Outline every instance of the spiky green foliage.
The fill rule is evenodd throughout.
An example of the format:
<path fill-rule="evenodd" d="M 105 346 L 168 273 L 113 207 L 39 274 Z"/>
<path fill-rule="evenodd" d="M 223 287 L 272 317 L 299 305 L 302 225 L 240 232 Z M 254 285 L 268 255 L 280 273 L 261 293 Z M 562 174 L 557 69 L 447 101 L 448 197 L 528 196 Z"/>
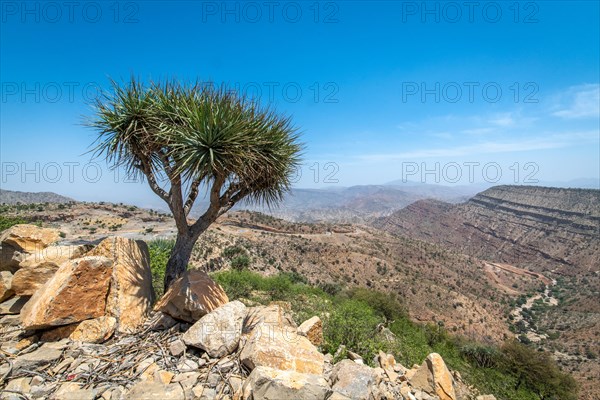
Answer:
<path fill-rule="evenodd" d="M 281 200 L 290 187 L 292 177 L 299 164 L 302 146 L 299 142 L 297 130 L 292 126 L 291 119 L 223 87 L 183 84 L 176 81 L 153 82 L 147 85 L 133 79 L 124 86 L 113 82 L 112 93 L 102 97 L 95 103 L 95 116 L 88 124 L 98 131 L 98 141 L 92 152 L 97 156 L 105 157 L 114 167 L 124 167 L 130 174 L 145 175 L 152 190 L 167 203 L 174 217 L 178 234 L 166 267 L 164 285 L 165 289 L 186 270 L 194 244 L 198 238 L 218 217 L 242 200 L 270 206 Z M 193 223 L 188 223 L 188 216 L 202 187 L 206 189 L 210 203 L 205 212 Z"/>
<path fill-rule="evenodd" d="M 178 180 L 191 186 L 195 182 L 209 185 L 216 180 L 225 182 L 231 189 L 231 198 L 240 193 L 234 200 L 244 199 L 269 205 L 279 201 L 290 186 L 290 179 L 299 164 L 299 156 L 302 146 L 299 142 L 297 130 L 292 126 L 291 119 L 223 87 L 217 88 L 211 85 L 185 84 L 174 81 L 157 82 L 146 85 L 133 79 L 126 85 L 113 84 L 112 93 L 100 98 L 95 105 L 95 117 L 89 124 L 99 131 L 97 146 L 93 149 L 96 155 L 106 157 L 113 165 L 126 168 L 129 173 L 141 173 L 156 181 L 164 174 L 171 181 Z"/>

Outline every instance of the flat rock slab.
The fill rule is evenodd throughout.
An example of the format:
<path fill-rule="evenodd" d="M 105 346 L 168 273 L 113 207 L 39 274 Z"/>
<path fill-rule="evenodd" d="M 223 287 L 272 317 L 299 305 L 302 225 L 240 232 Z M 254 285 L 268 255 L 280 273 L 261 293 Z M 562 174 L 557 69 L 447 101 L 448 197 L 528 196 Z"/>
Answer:
<path fill-rule="evenodd" d="M 136 384 L 126 393 L 125 398 L 131 400 L 185 400 L 185 395 L 181 385 L 177 384 L 178 383 L 166 385 L 161 383 L 145 381 L 141 381 Z"/>
<path fill-rule="evenodd" d="M 21 297 L 17 296 L 9 299 L 1 303 L 0 304 L 0 315 L 12 315 L 19 314 L 24 306 L 30 298 L 29 296 L 25 296 Z"/>
<path fill-rule="evenodd" d="M 54 346 L 50 344 L 44 344 L 38 349 L 34 351 L 15 358 L 13 361 L 13 373 L 21 369 L 30 369 L 49 364 L 59 359 L 63 354 L 62 346 Z"/>

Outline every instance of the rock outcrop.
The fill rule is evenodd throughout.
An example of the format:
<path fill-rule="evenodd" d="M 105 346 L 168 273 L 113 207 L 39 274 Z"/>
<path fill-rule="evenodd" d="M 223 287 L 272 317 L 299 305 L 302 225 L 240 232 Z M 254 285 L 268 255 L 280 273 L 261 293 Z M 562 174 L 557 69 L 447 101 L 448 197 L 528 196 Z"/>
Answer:
<path fill-rule="evenodd" d="M 20 224 L 11 227 L 0 234 L 0 271 L 2 274 L 0 277 L 0 303 L 8 299 L 16 294 L 22 296 L 30 296 L 34 290 L 30 289 L 23 291 L 20 278 L 12 275 L 19 270 L 21 264 L 30 254 L 40 252 L 50 245 L 60 239 L 60 233 L 57 229 L 43 228 L 34 225 Z"/>
<path fill-rule="evenodd" d="M 456 400 L 453 378 L 440 355 L 436 353 L 431 353 L 426 359 L 422 365 L 411 378 L 411 383 L 413 387 L 420 389 L 432 395 L 435 394 L 442 400 Z"/>
<path fill-rule="evenodd" d="M 57 242 L 60 238 L 60 233 L 58 230 L 50 228 L 42 228 L 34 225 L 24 224 L 18 224 L 20 225 L 15 225 L 3 232 L 0 236 L 0 242 L 2 246 L 6 245 L 11 247 L 17 251 L 30 254 L 44 249 L 53 243 Z"/>
<path fill-rule="evenodd" d="M 44 329 L 81 323 L 75 330 L 74 326 L 46 334 L 47 337 L 67 337 L 72 333 L 80 340 L 95 342 L 106 340 L 115 331 L 122 333 L 134 333 L 143 325 L 150 311 L 153 298 L 153 292 L 148 250 L 145 243 L 119 237 L 112 237 L 104 240 L 96 247 L 88 251 L 88 246 L 79 246 L 72 248 L 57 246 L 49 252 L 49 258 L 40 262 L 36 262 L 27 257 L 23 262 L 26 266 L 18 270 L 13 279 L 13 288 L 17 280 L 17 295 L 34 294 L 21 311 L 22 325 L 27 329 Z M 55 263 L 67 258 L 55 272 Z M 85 257 L 71 258 L 85 253 Z"/>

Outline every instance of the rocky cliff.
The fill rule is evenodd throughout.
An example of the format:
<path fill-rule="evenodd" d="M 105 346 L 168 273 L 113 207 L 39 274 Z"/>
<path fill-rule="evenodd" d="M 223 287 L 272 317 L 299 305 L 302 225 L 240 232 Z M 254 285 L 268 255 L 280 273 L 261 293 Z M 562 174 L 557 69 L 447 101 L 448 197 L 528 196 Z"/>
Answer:
<path fill-rule="evenodd" d="M 592 272 L 597 269 L 600 256 L 600 191 L 594 190 L 517 186 L 497 186 L 480 193 L 465 203 L 455 205 L 429 200 L 418 201 L 388 217 L 381 218 L 374 222 L 376 226 L 389 232 L 408 235 L 447 246 L 473 256 L 492 261 L 511 263 L 537 271 L 552 271 L 567 275 Z"/>

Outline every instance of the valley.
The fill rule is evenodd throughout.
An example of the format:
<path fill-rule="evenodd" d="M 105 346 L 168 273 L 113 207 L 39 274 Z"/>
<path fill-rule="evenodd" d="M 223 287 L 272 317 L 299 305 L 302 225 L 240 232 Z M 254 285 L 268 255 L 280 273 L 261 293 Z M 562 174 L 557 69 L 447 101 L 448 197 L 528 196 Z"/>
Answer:
<path fill-rule="evenodd" d="M 270 277 L 283 271 L 298 274 L 313 285 L 332 290 L 357 286 L 387 291 L 398 297 L 414 321 L 444 328 L 449 333 L 496 344 L 514 336 L 531 346 L 548 350 L 563 367 L 574 375 L 581 385 L 583 399 L 595 399 L 594 382 L 600 371 L 600 307 L 597 301 L 600 291 L 600 241 L 598 233 L 600 195 L 597 190 L 503 187 L 490 188 L 464 203 L 453 204 L 435 200 L 419 200 L 389 215 L 373 214 L 354 223 L 348 218 L 330 218 L 335 211 L 322 221 L 294 222 L 252 211 L 233 211 L 222 216 L 199 240 L 192 255 L 191 266 L 209 271 L 231 268 L 232 253 L 245 257 L 244 267 Z M 83 240 L 98 241 L 111 234 L 150 242 L 175 237 L 174 224 L 168 214 L 121 204 L 68 202 L 62 203 L 3 205 L 2 215 L 59 228 L 66 241 L 76 243 Z"/>

